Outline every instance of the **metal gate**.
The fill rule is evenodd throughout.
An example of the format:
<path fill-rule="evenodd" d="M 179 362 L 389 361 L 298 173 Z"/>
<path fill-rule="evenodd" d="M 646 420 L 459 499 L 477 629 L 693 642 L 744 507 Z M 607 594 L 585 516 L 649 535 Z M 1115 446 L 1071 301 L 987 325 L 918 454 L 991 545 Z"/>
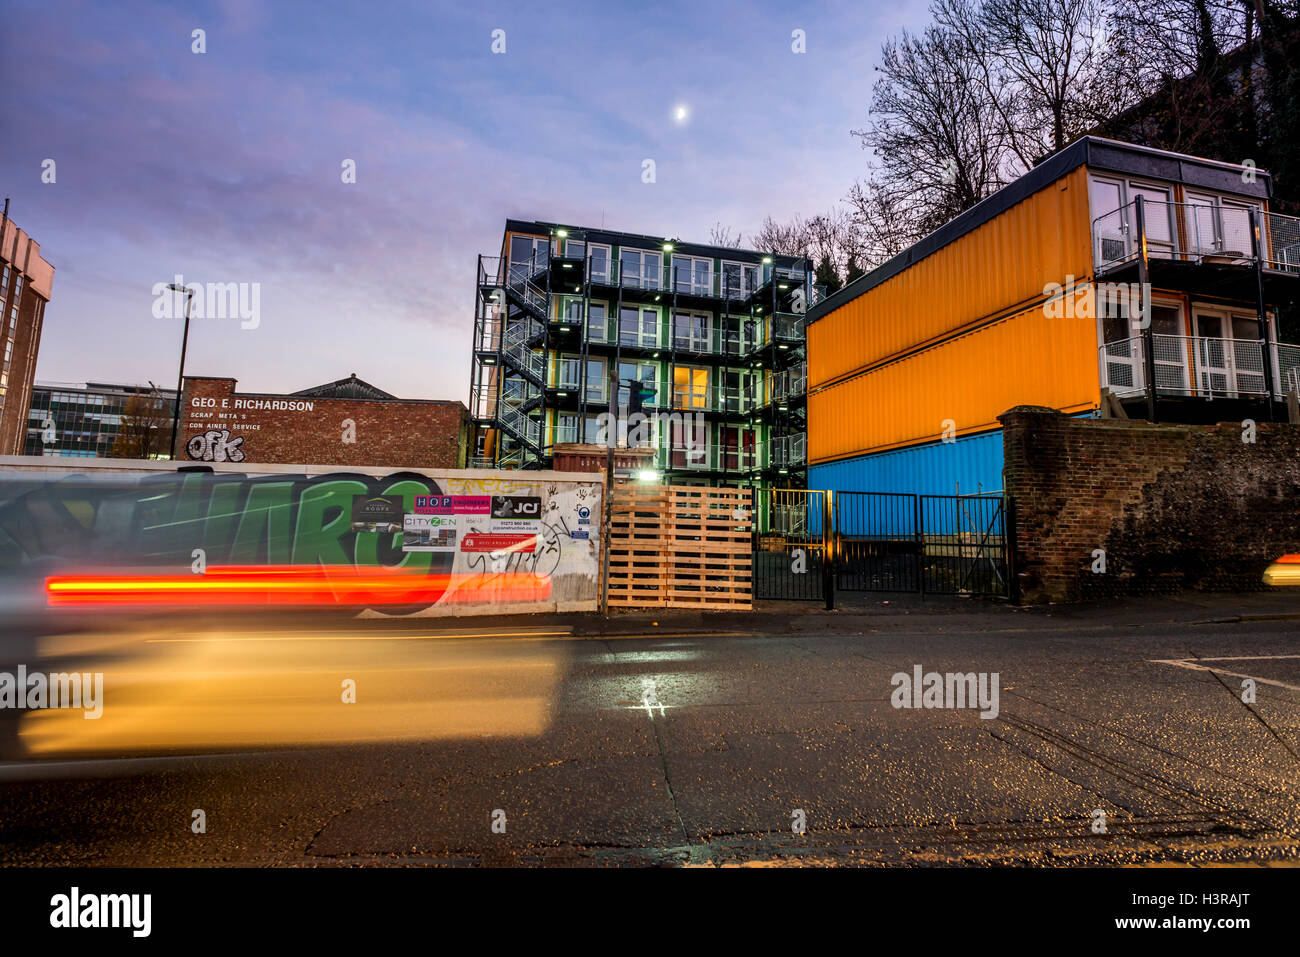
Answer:
<path fill-rule="evenodd" d="M 833 593 L 829 562 L 831 527 L 828 492 L 819 490 L 758 488 L 753 490 L 753 544 L 752 583 L 754 598 L 792 600 L 824 600 L 830 608 Z"/>
<path fill-rule="evenodd" d="M 838 492 L 834 500 L 834 524 L 835 586 L 841 590 L 1008 596 L 1008 554 L 1004 500 L 1001 494 L 957 495 L 921 495 L 909 493 Z"/>

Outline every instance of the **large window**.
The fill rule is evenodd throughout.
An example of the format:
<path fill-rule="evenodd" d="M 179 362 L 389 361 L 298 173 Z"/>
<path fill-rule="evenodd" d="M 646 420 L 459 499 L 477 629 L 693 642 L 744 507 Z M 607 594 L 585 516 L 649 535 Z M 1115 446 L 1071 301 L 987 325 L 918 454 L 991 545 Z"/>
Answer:
<path fill-rule="evenodd" d="M 675 348 L 698 352 L 710 352 L 711 317 L 708 313 L 678 312 L 674 316 L 673 332 Z"/>
<path fill-rule="evenodd" d="M 675 468 L 697 468 L 702 469 L 708 467 L 708 436 L 706 424 L 687 417 L 687 421 L 670 420 L 670 465 Z"/>
<path fill-rule="evenodd" d="M 721 295 L 725 298 L 747 298 L 757 287 L 757 266 L 732 262 L 723 262 L 722 267 L 722 288 Z"/>
<path fill-rule="evenodd" d="M 649 289 L 660 289 L 661 260 L 660 253 L 626 248 L 620 251 L 621 277 L 621 284 L 627 287 Z"/>
<path fill-rule="evenodd" d="M 587 401 L 602 402 L 606 400 L 608 382 L 607 384 L 606 360 L 602 358 L 589 358 L 587 360 L 587 377 L 585 397 Z"/>
<path fill-rule="evenodd" d="M 673 371 L 673 406 L 678 409 L 705 410 L 709 408 L 709 370 L 705 368 L 682 366 L 674 366 Z"/>
<path fill-rule="evenodd" d="M 576 356 L 561 356 L 558 360 L 558 366 L 555 384 L 557 388 L 564 390 L 576 390 L 580 387 L 581 359 Z"/>
<path fill-rule="evenodd" d="M 622 345 L 655 348 L 658 344 L 658 311 L 651 307 L 624 306 L 620 311 L 619 340 Z"/>
<path fill-rule="evenodd" d="M 712 293 L 712 260 L 708 259 L 674 255 L 671 260 L 671 274 L 673 287 L 677 292 L 704 296 Z"/>
<path fill-rule="evenodd" d="M 724 426 L 720 430 L 720 451 L 722 467 L 727 470 L 741 470 L 753 468 L 756 464 L 756 446 L 754 429 L 746 426 Z"/>
<path fill-rule="evenodd" d="M 641 361 L 624 361 L 619 363 L 619 378 L 620 382 L 618 402 L 621 407 L 630 407 L 630 392 L 629 381 L 640 383 L 642 392 L 648 390 L 655 394 L 651 397 L 643 400 L 643 408 L 648 409 L 657 405 L 658 377 L 658 363 Z"/>
<path fill-rule="evenodd" d="M 589 278 L 591 282 L 605 284 L 609 283 L 610 247 L 593 244 L 589 246 Z"/>
<path fill-rule="evenodd" d="M 535 272 L 546 268 L 549 260 L 550 245 L 546 238 L 515 235 L 511 237 L 509 259 L 510 263 L 509 280 L 514 281 L 530 277 Z"/>
<path fill-rule="evenodd" d="M 607 304 L 603 302 L 589 302 L 587 325 L 587 337 L 590 341 L 601 342 L 607 342 L 609 335 L 607 319 Z"/>
<path fill-rule="evenodd" d="M 1174 249 L 1174 224 L 1176 207 L 1171 203 L 1172 195 L 1169 186 L 1147 184 L 1122 179 L 1094 178 L 1090 183 L 1090 202 L 1097 246 L 1095 253 L 1101 263 L 1118 261 L 1136 252 L 1136 201 L 1140 198 L 1143 202 L 1148 252 L 1150 256 L 1169 256 Z"/>
<path fill-rule="evenodd" d="M 756 376 L 750 371 L 727 369 L 722 372 L 722 392 L 720 396 L 720 409 L 729 412 L 746 412 L 754 404 Z"/>
<path fill-rule="evenodd" d="M 575 443 L 579 441 L 579 415 L 567 413 L 559 413 L 556 417 L 556 422 L 552 442 L 557 443 Z"/>

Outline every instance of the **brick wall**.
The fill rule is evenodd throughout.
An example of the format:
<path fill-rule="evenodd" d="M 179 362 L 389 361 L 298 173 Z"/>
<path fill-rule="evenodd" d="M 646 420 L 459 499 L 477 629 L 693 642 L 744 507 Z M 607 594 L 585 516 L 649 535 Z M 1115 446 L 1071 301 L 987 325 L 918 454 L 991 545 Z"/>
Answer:
<path fill-rule="evenodd" d="M 1243 442 L 1243 426 L 1239 421 L 1210 426 L 1158 425 L 1136 421 L 1074 418 L 1037 407 L 1016 407 L 1000 417 L 1004 427 L 1004 486 L 1015 510 L 1016 564 L 1023 601 L 1071 601 L 1104 596 L 1163 593 L 1184 590 L 1262 590 L 1260 575 L 1279 554 L 1300 551 L 1300 425 L 1258 423 L 1255 443 Z M 1095 549 L 1105 550 L 1106 572 L 1093 572 Z"/>
<path fill-rule="evenodd" d="M 302 397 L 234 392 L 235 379 L 186 377 L 183 395 L 178 457 L 188 461 L 242 461 L 252 463 L 293 463 L 414 467 L 424 469 L 464 467 L 467 411 L 461 402 L 434 400 L 373 400 Z M 279 403 L 287 407 L 255 408 L 258 403 Z M 345 443 L 345 432 L 355 439 Z"/>

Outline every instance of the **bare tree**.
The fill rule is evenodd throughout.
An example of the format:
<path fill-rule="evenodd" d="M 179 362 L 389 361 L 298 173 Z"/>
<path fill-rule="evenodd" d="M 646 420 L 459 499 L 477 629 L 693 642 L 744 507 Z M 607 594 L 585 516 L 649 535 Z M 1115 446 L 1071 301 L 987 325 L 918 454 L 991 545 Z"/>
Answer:
<path fill-rule="evenodd" d="M 919 232 L 928 232 L 986 197 L 1005 182 L 1003 172 L 1008 165 L 1008 138 L 1000 116 L 1008 111 L 1005 103 L 994 102 L 1006 92 L 986 86 L 978 51 L 953 31 L 933 25 L 917 36 L 904 32 L 899 39 L 886 41 L 872 98 L 870 120 L 865 129 L 852 131 L 876 157 L 875 179 L 880 189 L 889 191 L 898 208 L 907 210 Z"/>
<path fill-rule="evenodd" d="M 1011 112 L 1002 117 L 1008 142 L 1025 168 L 1063 148 L 1123 105 L 1124 94 L 1110 37 L 1110 11 L 1106 0 L 983 0 L 976 11 L 973 0 L 940 0 L 936 8 L 937 21 L 950 29 L 961 32 L 967 43 L 984 47 L 978 59 L 993 65 L 982 73 L 987 85 L 995 75 L 997 86 L 1008 89 Z M 987 93 L 995 103 L 1001 101 L 992 89 Z M 972 13 L 975 19 L 960 20 Z"/>
<path fill-rule="evenodd" d="M 869 178 L 854 184 L 845 198 L 852 221 L 857 244 L 849 259 L 861 268 L 870 269 L 883 263 L 904 250 L 919 238 L 921 231 L 917 210 L 901 202 L 899 195 L 876 179 Z M 846 263 L 846 279 L 851 281 L 853 269 Z"/>
<path fill-rule="evenodd" d="M 711 245 L 732 248 L 740 248 L 744 236 L 738 231 L 733 237 L 730 227 L 724 226 L 720 221 L 711 226 L 709 241 Z"/>

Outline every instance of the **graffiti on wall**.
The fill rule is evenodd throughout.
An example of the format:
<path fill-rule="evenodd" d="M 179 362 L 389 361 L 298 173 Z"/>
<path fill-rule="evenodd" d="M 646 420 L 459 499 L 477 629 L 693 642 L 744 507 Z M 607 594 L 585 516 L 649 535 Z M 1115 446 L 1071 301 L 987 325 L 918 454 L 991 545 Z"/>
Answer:
<path fill-rule="evenodd" d="M 112 566 L 189 569 L 199 548 L 208 569 L 257 566 L 378 569 L 428 577 L 441 588 L 430 605 L 451 599 L 464 605 L 509 603 L 525 593 L 548 602 L 593 603 L 597 597 L 599 536 L 592 533 L 592 516 L 600 514 L 601 485 L 597 482 L 510 481 L 465 478 L 455 473 L 396 473 L 381 477 L 344 472 L 307 476 L 203 472 L 114 475 L 74 474 L 0 473 L 0 568 Z M 543 588 L 519 589 L 520 575 L 543 584 Z"/>
<path fill-rule="evenodd" d="M 186 454 L 192 460 L 207 462 L 228 462 L 238 463 L 245 460 L 245 452 L 241 447 L 244 440 L 243 436 L 232 438 L 229 429 L 209 429 L 203 433 L 192 437 L 186 443 Z"/>

